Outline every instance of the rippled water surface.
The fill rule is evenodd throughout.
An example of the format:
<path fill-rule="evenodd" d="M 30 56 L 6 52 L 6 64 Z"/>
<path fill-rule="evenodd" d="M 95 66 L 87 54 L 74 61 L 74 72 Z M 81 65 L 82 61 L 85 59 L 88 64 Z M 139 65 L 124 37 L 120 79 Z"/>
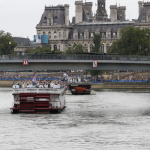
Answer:
<path fill-rule="evenodd" d="M 5 88 L 0 88 L 0 102 L 1 100 L 0 109 L 0 150 L 92 150 L 90 149 L 97 150 L 150 150 L 150 90 L 99 90 L 96 95 L 74 96 L 66 96 L 67 108 L 60 114 L 39 115 L 35 114 L 16 114 L 18 115 L 11 114 L 9 109 L 11 106 L 13 100 L 12 95 L 12 89 Z"/>

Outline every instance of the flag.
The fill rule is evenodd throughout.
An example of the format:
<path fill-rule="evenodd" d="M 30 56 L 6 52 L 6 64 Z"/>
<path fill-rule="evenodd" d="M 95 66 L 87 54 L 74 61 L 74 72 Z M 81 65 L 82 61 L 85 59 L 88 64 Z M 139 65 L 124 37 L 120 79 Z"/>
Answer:
<path fill-rule="evenodd" d="M 65 73 L 64 73 L 64 77 L 69 76 Z"/>
<path fill-rule="evenodd" d="M 35 75 L 32 81 L 32 85 L 36 85 L 36 77 Z"/>

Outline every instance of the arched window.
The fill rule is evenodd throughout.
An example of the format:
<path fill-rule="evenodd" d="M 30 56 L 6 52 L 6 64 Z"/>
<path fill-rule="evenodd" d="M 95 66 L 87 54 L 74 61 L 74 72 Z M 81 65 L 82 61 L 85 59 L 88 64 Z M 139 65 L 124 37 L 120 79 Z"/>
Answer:
<path fill-rule="evenodd" d="M 145 13 L 143 14 L 142 23 L 144 23 L 146 22 L 146 14 Z"/>
<path fill-rule="evenodd" d="M 59 32 L 59 38 L 61 38 L 61 32 Z"/>
<path fill-rule="evenodd" d="M 69 43 L 68 49 L 71 49 L 71 45 Z"/>
<path fill-rule="evenodd" d="M 55 30 L 54 34 L 54 38 L 57 38 L 57 32 Z"/>
<path fill-rule="evenodd" d="M 66 31 L 63 32 L 63 36 L 65 39 L 66 35 Z"/>
<path fill-rule="evenodd" d="M 150 22 L 150 16 L 148 16 L 148 22 Z"/>
<path fill-rule="evenodd" d="M 51 32 L 48 33 L 49 37 L 50 39 L 51 37 Z"/>
<path fill-rule="evenodd" d="M 52 25 L 52 21 L 50 17 L 49 21 L 49 25 Z"/>
<path fill-rule="evenodd" d="M 88 46 L 89 45 L 85 44 L 85 52 L 88 52 Z"/>
<path fill-rule="evenodd" d="M 90 51 L 92 51 L 93 47 L 92 43 L 90 46 Z"/>
<path fill-rule="evenodd" d="M 54 45 L 54 50 L 57 50 L 57 45 Z"/>
<path fill-rule="evenodd" d="M 88 33 L 85 33 L 85 37 L 88 38 L 89 38 Z"/>
<path fill-rule="evenodd" d="M 80 34 L 80 39 L 84 38 L 83 37 L 83 34 L 81 32 Z"/>
<path fill-rule="evenodd" d="M 46 35 L 45 31 L 44 33 L 43 31 L 43 35 Z"/>

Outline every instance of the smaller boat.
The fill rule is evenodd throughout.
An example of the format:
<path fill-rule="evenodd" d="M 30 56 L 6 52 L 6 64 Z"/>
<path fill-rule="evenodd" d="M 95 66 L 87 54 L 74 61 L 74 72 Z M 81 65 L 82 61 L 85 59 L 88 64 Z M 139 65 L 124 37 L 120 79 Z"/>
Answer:
<path fill-rule="evenodd" d="M 82 87 L 76 87 L 75 90 L 76 88 L 76 92 L 81 93 L 85 93 L 86 92 L 86 88 Z"/>
<path fill-rule="evenodd" d="M 85 83 L 70 83 L 72 84 L 68 84 L 68 89 L 66 93 L 66 95 L 75 94 L 84 94 L 82 95 L 86 94 L 90 94 L 95 95 L 96 93 L 92 90 L 91 89 L 91 84 Z"/>

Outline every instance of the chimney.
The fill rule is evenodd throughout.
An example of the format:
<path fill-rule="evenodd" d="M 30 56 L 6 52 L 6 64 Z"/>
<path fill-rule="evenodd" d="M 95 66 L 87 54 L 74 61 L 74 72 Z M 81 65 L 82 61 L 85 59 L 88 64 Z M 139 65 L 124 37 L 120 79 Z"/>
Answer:
<path fill-rule="evenodd" d="M 139 9 L 139 15 L 140 15 L 142 7 L 143 7 L 143 2 L 142 1 L 138 1 Z"/>
<path fill-rule="evenodd" d="M 110 14 L 111 22 L 113 22 L 117 20 L 117 5 L 110 5 Z"/>
<path fill-rule="evenodd" d="M 68 27 L 69 25 L 69 5 L 65 4 L 67 5 L 64 5 L 65 9 L 65 23 Z"/>
<path fill-rule="evenodd" d="M 75 23 L 79 23 L 83 21 L 83 11 L 82 7 L 83 3 L 82 1 L 75 1 L 76 12 L 75 19 Z"/>

